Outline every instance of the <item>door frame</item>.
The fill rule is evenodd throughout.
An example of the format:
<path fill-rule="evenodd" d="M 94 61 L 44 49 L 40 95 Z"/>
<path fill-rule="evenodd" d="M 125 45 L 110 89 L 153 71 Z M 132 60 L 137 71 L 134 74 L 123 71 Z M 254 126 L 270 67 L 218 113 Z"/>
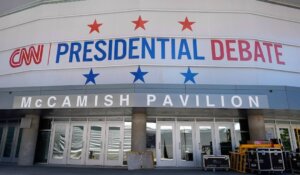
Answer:
<path fill-rule="evenodd" d="M 77 121 L 75 122 L 71 122 L 70 125 L 69 131 L 68 144 L 69 142 L 67 149 L 67 164 L 78 165 L 84 165 L 85 163 L 86 147 L 86 143 L 87 139 L 86 138 L 87 134 L 86 129 L 87 131 L 87 123 L 86 121 L 82 122 Z M 73 159 L 70 158 L 72 142 L 73 128 L 73 126 L 83 126 L 82 141 L 82 147 L 81 158 L 79 160 Z"/>
<path fill-rule="evenodd" d="M 157 121 L 156 128 L 156 157 L 157 165 L 160 166 L 176 166 L 176 148 L 175 143 L 176 125 L 175 121 Z M 173 159 L 171 160 L 161 160 L 161 132 L 160 127 L 164 125 L 171 126 L 172 126 L 172 133 L 173 151 Z"/>
<path fill-rule="evenodd" d="M 106 135 L 105 130 L 106 132 L 105 122 L 97 122 L 93 121 L 93 122 L 88 121 L 87 126 L 86 138 L 85 157 L 85 164 L 88 165 L 104 165 L 105 149 L 105 143 Z M 100 141 L 101 145 L 101 152 L 99 158 L 99 160 L 90 160 L 89 157 L 89 149 L 88 151 L 90 144 L 90 140 L 91 126 L 100 126 L 101 128 L 101 136 L 102 136 Z"/>
<path fill-rule="evenodd" d="M 0 153 L 0 161 L 3 162 L 16 162 L 18 160 L 15 156 L 16 152 L 18 139 L 19 135 L 20 126 L 18 124 L 12 123 L 8 123 L 1 126 L 3 126 L 2 141 L 1 139 L 2 145 L 2 146 L 0 145 L 1 148 Z M 10 154 L 10 157 L 3 157 L 7 136 L 8 128 L 10 127 L 14 127 L 14 134 L 12 142 L 12 146 Z"/>
<path fill-rule="evenodd" d="M 175 144 L 176 150 L 175 154 L 176 154 L 175 158 L 177 163 L 176 163 L 178 167 L 182 167 L 180 166 L 187 167 L 195 167 L 196 165 L 196 152 L 195 129 L 195 122 L 184 122 L 178 121 L 176 122 L 175 131 Z M 192 128 L 192 144 L 193 150 L 192 148 L 193 157 L 193 161 L 183 161 L 181 158 L 181 147 L 180 130 L 180 126 L 191 126 Z"/>
<path fill-rule="evenodd" d="M 70 122 L 52 122 L 51 137 L 49 146 L 48 157 L 48 163 L 53 164 L 66 164 L 67 162 L 68 149 L 69 135 L 70 131 L 69 130 Z M 53 148 L 54 144 L 55 130 L 58 125 L 64 125 L 65 129 L 65 143 L 64 147 L 63 158 L 61 159 L 56 159 L 52 158 L 53 156 Z"/>
<path fill-rule="evenodd" d="M 298 149 L 297 143 L 296 134 L 294 130 L 296 129 L 300 129 L 300 125 L 298 124 L 292 124 L 291 127 L 292 132 L 291 130 L 292 136 L 293 149 L 294 151 L 297 147 Z M 300 145 L 299 146 L 300 148 Z"/>
<path fill-rule="evenodd" d="M 109 166 L 119 166 L 123 165 L 123 150 L 124 132 L 124 122 L 122 121 L 108 121 L 110 122 L 106 122 L 105 129 L 105 135 L 104 158 L 104 165 Z M 120 147 L 119 156 L 119 160 L 108 160 L 107 158 L 108 140 L 111 138 L 108 138 L 108 135 L 109 127 L 120 127 Z"/>
<path fill-rule="evenodd" d="M 107 122 L 103 121 L 99 122 L 80 121 L 76 122 L 64 121 L 58 121 L 56 122 L 52 122 L 50 141 L 48 153 L 48 163 L 53 164 L 69 164 L 92 165 L 98 165 L 119 166 L 123 166 L 123 157 L 124 125 L 124 121 L 111 121 Z M 103 136 L 102 137 L 102 158 L 97 161 L 87 161 L 88 153 L 87 149 L 89 144 L 89 127 L 93 125 L 101 125 L 103 128 L 102 132 Z M 83 137 L 84 142 L 82 150 L 82 159 L 79 161 L 75 161 L 69 160 L 70 151 L 72 136 L 72 126 L 80 124 L 84 126 L 84 130 Z M 106 160 L 107 156 L 107 149 L 108 139 L 108 130 L 110 126 L 115 126 L 120 128 L 120 145 L 121 143 L 119 154 L 119 160 L 115 161 Z M 55 132 L 55 128 L 62 125 L 65 129 L 65 142 L 63 155 L 63 159 L 52 159 L 54 142 Z"/>
<path fill-rule="evenodd" d="M 266 123 L 265 126 L 265 130 L 268 128 L 272 128 L 272 129 L 274 133 L 274 137 L 278 138 L 277 132 L 276 125 L 272 123 Z M 267 134 L 266 137 L 267 139 Z M 271 137 L 270 139 L 272 139 Z"/>
<path fill-rule="evenodd" d="M 215 149 L 216 147 L 214 154 L 215 155 L 221 155 L 220 139 L 219 130 L 219 126 L 223 126 L 228 127 L 230 128 L 231 142 L 232 150 L 234 150 L 235 146 L 235 138 L 234 127 L 234 123 L 232 122 L 216 122 L 214 128 L 215 126 Z"/>
<path fill-rule="evenodd" d="M 294 148 L 292 136 L 293 132 L 291 130 L 292 128 L 290 124 L 276 124 L 276 128 L 277 138 L 281 139 L 281 143 L 282 141 L 282 140 L 280 136 L 280 132 L 279 130 L 280 128 L 284 128 L 288 129 L 289 133 L 290 144 L 291 146 L 291 150 L 294 150 Z"/>
<path fill-rule="evenodd" d="M 2 157 L 4 146 L 4 142 L 5 144 L 4 140 L 7 140 L 5 138 L 6 134 L 5 136 L 6 130 L 6 126 L 4 124 L 0 124 L 0 126 L 2 129 L 2 133 L 0 143 L 0 161 L 2 161 Z"/>
<path fill-rule="evenodd" d="M 199 130 L 200 126 L 207 126 L 211 127 L 212 145 L 212 150 L 215 155 L 216 148 L 215 147 L 215 129 L 215 127 L 214 122 L 196 122 L 195 128 L 196 136 L 196 140 L 195 138 L 196 144 L 196 152 L 195 152 L 197 156 L 196 155 L 196 160 L 197 166 L 202 167 L 202 149 L 200 145 L 201 143 L 200 133 Z"/>

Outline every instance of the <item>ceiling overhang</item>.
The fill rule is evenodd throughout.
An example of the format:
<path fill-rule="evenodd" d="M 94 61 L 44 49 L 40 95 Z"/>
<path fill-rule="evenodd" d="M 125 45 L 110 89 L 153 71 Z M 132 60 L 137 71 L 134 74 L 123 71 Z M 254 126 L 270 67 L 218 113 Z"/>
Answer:
<path fill-rule="evenodd" d="M 300 9 L 300 1 L 298 0 L 258 0 L 261 1 L 270 3 L 286 6 L 288 7 Z"/>

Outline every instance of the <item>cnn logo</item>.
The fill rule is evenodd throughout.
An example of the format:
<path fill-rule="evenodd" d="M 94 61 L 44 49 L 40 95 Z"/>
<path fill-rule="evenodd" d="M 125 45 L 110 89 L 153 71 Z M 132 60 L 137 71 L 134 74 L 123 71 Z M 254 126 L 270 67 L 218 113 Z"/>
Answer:
<path fill-rule="evenodd" d="M 28 49 L 24 48 L 20 48 L 15 50 L 12 54 L 10 58 L 10 66 L 14 68 L 16 68 L 22 66 L 24 63 L 24 61 L 26 65 L 30 65 L 32 61 L 32 59 L 35 64 L 40 64 L 42 60 L 44 45 L 39 45 L 35 48 L 34 46 L 30 46 Z"/>

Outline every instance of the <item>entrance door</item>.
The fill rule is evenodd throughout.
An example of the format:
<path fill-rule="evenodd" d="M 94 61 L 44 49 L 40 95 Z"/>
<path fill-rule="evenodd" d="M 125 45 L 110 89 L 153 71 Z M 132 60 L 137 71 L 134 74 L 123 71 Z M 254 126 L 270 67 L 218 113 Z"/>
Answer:
<path fill-rule="evenodd" d="M 67 163 L 70 164 L 84 164 L 85 157 L 86 137 L 86 124 L 82 123 L 71 123 L 70 133 L 70 137 L 68 150 L 68 159 Z"/>
<path fill-rule="evenodd" d="M 0 160 L 3 162 L 12 162 L 16 161 L 15 154 L 16 154 L 17 144 L 19 132 L 19 127 L 13 124 L 11 124 L 4 126 L 0 126 L 0 149 Z"/>
<path fill-rule="evenodd" d="M 269 140 L 277 138 L 275 129 L 275 125 L 273 124 L 265 124 L 265 130 L 266 136 L 266 140 Z"/>
<path fill-rule="evenodd" d="M 285 151 L 291 151 L 292 149 L 291 136 L 290 125 L 278 124 L 277 126 L 277 130 L 278 138 L 280 138 Z"/>
<path fill-rule="evenodd" d="M 195 166 L 196 162 L 195 148 L 195 144 L 194 137 L 195 139 L 194 123 L 188 122 L 179 122 L 175 124 L 175 122 L 159 122 L 157 125 L 157 139 L 156 143 L 157 165 L 160 166 L 180 166 L 191 167 Z"/>
<path fill-rule="evenodd" d="M 233 149 L 235 145 L 233 144 L 235 143 L 234 140 L 233 128 L 233 123 L 216 123 L 215 131 L 216 139 L 216 155 L 229 155 L 229 151 L 230 153 Z"/>
<path fill-rule="evenodd" d="M 106 124 L 103 122 L 93 122 L 89 123 L 85 122 L 74 122 L 70 123 L 66 122 L 55 122 L 53 125 L 49 155 L 49 163 L 54 164 L 61 164 L 100 165 L 117 166 L 121 166 L 123 162 L 123 122 L 107 122 Z"/>
<path fill-rule="evenodd" d="M 2 155 L 4 147 L 4 142 L 5 144 L 4 140 L 6 133 L 5 135 L 6 130 L 5 126 L 0 124 L 0 160 L 2 160 Z"/>
<path fill-rule="evenodd" d="M 195 166 L 195 158 L 194 139 L 194 127 L 193 123 L 185 123 L 179 122 L 177 123 L 176 134 L 176 145 L 178 145 L 177 149 L 177 166 L 186 166 L 184 167 L 191 166 L 189 167 Z"/>
<path fill-rule="evenodd" d="M 292 139 L 294 141 L 293 143 L 294 149 L 296 149 L 300 147 L 300 126 L 298 125 L 293 125 L 292 127 L 292 131 L 290 132 L 294 133 L 291 135 L 293 136 Z"/>
<path fill-rule="evenodd" d="M 213 155 L 214 153 L 214 148 L 213 146 L 215 145 L 214 140 L 214 130 L 213 123 L 198 123 L 196 126 L 196 137 L 197 149 L 196 154 L 197 164 L 198 166 L 202 166 L 202 156 L 205 155 Z"/>
<path fill-rule="evenodd" d="M 52 142 L 50 147 L 49 156 L 49 163 L 54 164 L 66 164 L 67 156 L 69 132 L 69 124 L 67 123 L 54 123 L 53 126 L 53 130 L 51 138 Z"/>
<path fill-rule="evenodd" d="M 4 138 L 3 140 L 4 136 L 3 137 L 4 133 L 4 126 L 0 125 L 0 154 L 2 153 L 2 149 L 4 142 L 3 144 L 4 140 L 3 142 Z"/>
<path fill-rule="evenodd" d="M 101 122 L 93 122 L 88 124 L 87 139 L 86 156 L 85 154 L 86 160 L 86 164 L 89 165 L 103 165 L 104 155 L 104 143 L 105 131 L 104 124 Z"/>
<path fill-rule="evenodd" d="M 156 146 L 157 150 L 156 152 L 157 156 L 156 158 L 157 160 L 157 164 L 160 166 L 176 166 L 175 151 L 175 137 L 174 133 L 175 127 L 175 123 L 173 122 L 159 122 L 161 123 L 157 123 L 157 136 Z"/>
<path fill-rule="evenodd" d="M 122 123 L 118 122 L 108 122 L 106 125 L 106 133 L 107 131 L 106 138 L 106 146 L 105 151 L 106 149 L 105 161 L 105 165 L 118 166 L 122 165 L 123 157 L 123 143 L 122 145 L 123 137 L 123 127 Z"/>

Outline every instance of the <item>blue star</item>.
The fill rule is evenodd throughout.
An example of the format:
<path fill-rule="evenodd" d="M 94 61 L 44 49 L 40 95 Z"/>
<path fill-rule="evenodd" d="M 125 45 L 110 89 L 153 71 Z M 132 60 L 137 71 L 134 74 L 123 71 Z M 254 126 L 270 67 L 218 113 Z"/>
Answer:
<path fill-rule="evenodd" d="M 95 80 L 95 76 L 96 77 L 100 74 L 98 73 L 94 74 L 92 68 L 91 68 L 89 73 L 87 74 L 83 74 L 83 76 L 87 78 L 86 79 L 85 85 L 89 83 L 89 82 L 93 82 L 91 83 L 96 84 Z"/>
<path fill-rule="evenodd" d="M 190 68 L 188 66 L 188 69 L 186 73 L 181 73 L 185 78 L 185 79 L 184 83 L 188 83 L 186 82 L 191 81 L 195 84 L 196 83 L 194 79 L 194 77 L 199 73 L 192 73 Z"/>
<path fill-rule="evenodd" d="M 140 66 L 139 66 L 136 72 L 130 72 L 131 74 L 135 76 L 133 83 L 134 83 L 138 80 L 140 80 L 145 83 L 144 79 L 144 75 L 145 75 L 149 72 L 142 72 Z"/>

